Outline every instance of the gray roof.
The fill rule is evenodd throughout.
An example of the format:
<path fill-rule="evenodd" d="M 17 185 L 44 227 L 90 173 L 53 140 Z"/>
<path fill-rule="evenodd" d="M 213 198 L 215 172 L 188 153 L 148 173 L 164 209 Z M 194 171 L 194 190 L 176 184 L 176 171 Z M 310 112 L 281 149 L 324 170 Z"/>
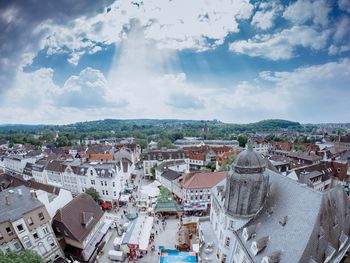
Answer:
<path fill-rule="evenodd" d="M 170 181 L 172 181 L 180 177 L 181 175 L 181 173 L 179 173 L 170 169 L 166 170 L 160 175 Z"/>
<path fill-rule="evenodd" d="M 235 171 L 241 173 L 253 173 L 263 171 L 267 165 L 267 161 L 262 156 L 262 155 L 253 150 L 250 146 L 248 149 L 240 153 L 233 163 L 232 166 Z"/>
<path fill-rule="evenodd" d="M 345 214 L 350 212 L 349 203 L 344 192 L 341 187 L 337 187 L 325 192 L 318 192 L 284 176 L 268 170 L 271 186 L 267 202 L 264 207 L 245 227 L 250 225 L 259 224 L 254 237 L 245 242 L 242 237 L 243 227 L 237 232 L 239 236 L 254 262 L 260 262 L 264 256 L 268 256 L 277 251 L 282 251 L 280 258 L 281 262 L 308 262 L 312 257 L 318 262 L 323 262 L 326 249 L 330 243 L 337 249 L 341 231 L 349 234 L 349 229 L 350 221 L 345 219 Z M 250 249 L 253 242 L 267 236 L 269 237 L 267 245 L 261 252 L 254 256 Z M 324 233 L 323 238 L 319 238 L 320 231 Z M 337 229 L 333 228 L 337 225 Z"/>
<path fill-rule="evenodd" d="M 0 193 L 0 223 L 8 221 L 14 221 L 20 218 L 25 214 L 31 211 L 40 207 L 45 206 L 37 199 L 31 197 L 30 188 L 23 186 L 17 186 L 19 187 L 9 188 L 1 192 Z M 6 200 L 7 195 L 9 199 L 9 205 L 7 205 Z M 22 192 L 22 196 L 17 192 L 19 188 Z"/>

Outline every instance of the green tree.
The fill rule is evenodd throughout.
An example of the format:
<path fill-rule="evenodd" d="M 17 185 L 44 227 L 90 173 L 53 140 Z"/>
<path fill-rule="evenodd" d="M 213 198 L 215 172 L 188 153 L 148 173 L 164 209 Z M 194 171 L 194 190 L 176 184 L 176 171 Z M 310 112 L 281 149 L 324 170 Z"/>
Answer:
<path fill-rule="evenodd" d="M 141 149 L 146 149 L 148 145 L 148 143 L 147 139 L 135 139 L 135 143 L 140 145 Z"/>
<path fill-rule="evenodd" d="M 86 189 L 85 193 L 89 195 L 97 202 L 99 202 L 101 200 L 100 197 L 99 193 L 97 192 L 95 188 L 91 187 L 87 189 Z"/>
<path fill-rule="evenodd" d="M 35 252 L 34 251 L 26 250 L 23 253 L 11 252 L 4 253 L 0 252 L 0 263 L 44 263 L 44 261 L 42 257 Z"/>
<path fill-rule="evenodd" d="M 212 161 L 210 161 L 206 166 L 206 168 L 210 169 L 213 173 L 214 172 L 216 168 L 216 162 Z"/>
<path fill-rule="evenodd" d="M 157 164 L 155 164 L 150 170 L 151 173 L 154 178 L 155 176 L 155 170 L 157 166 Z"/>
<path fill-rule="evenodd" d="M 220 171 L 228 171 L 230 167 L 234 161 L 236 159 L 237 155 L 232 155 L 227 158 L 229 159 L 227 159 L 222 163 L 220 167 Z"/>
<path fill-rule="evenodd" d="M 247 143 L 248 139 L 246 136 L 240 135 L 239 135 L 237 139 L 239 143 L 240 148 L 241 147 L 245 147 L 246 143 Z"/>
<path fill-rule="evenodd" d="M 173 148 L 175 147 L 173 143 L 172 144 L 171 140 L 167 139 L 164 139 L 158 142 L 158 147 L 161 148 L 163 147 L 168 148 Z"/>

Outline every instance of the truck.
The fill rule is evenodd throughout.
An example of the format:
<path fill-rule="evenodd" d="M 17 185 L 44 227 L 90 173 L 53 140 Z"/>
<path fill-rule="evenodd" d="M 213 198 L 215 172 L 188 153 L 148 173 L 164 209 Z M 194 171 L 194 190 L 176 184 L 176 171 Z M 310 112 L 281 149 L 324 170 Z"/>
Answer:
<path fill-rule="evenodd" d="M 125 256 L 123 252 L 122 251 L 110 250 L 108 253 L 109 260 L 110 258 L 113 261 L 118 261 L 122 262 L 124 260 Z"/>

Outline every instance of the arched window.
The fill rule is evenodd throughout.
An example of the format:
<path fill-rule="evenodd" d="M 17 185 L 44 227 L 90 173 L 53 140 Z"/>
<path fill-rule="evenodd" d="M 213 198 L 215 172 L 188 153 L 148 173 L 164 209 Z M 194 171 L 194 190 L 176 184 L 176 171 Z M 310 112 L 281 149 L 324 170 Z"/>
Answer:
<path fill-rule="evenodd" d="M 50 246 L 52 247 L 56 246 L 55 245 L 54 241 L 52 237 L 48 237 L 47 240 Z"/>

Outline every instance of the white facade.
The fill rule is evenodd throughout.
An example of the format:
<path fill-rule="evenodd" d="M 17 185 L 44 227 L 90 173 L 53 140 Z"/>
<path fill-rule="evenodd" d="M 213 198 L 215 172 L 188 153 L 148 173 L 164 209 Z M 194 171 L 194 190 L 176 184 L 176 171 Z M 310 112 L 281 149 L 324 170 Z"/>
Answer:
<path fill-rule="evenodd" d="M 36 159 L 37 158 L 25 158 L 21 156 L 6 156 L 4 159 L 4 163 L 5 171 L 20 174 L 22 174 L 25 167 L 28 162 L 31 163 L 35 163 Z"/>
<path fill-rule="evenodd" d="M 210 204 L 211 200 L 211 190 L 210 188 L 196 189 L 190 189 L 182 188 L 182 199 L 187 203 L 191 203 L 196 202 L 201 203 Z"/>
<path fill-rule="evenodd" d="M 253 147 L 255 151 L 261 154 L 266 155 L 267 155 L 271 147 L 272 146 L 268 143 L 254 143 Z"/>
<path fill-rule="evenodd" d="M 35 191 L 38 199 L 40 201 L 43 203 L 51 218 L 52 219 L 58 210 L 59 209 L 63 207 L 70 202 L 73 198 L 71 192 L 67 190 L 63 189 L 61 189 L 59 193 L 59 195 L 54 198 L 49 198 L 50 194 L 46 192 L 41 190 L 37 190 Z"/>
<path fill-rule="evenodd" d="M 103 201 L 107 201 L 111 202 L 119 198 L 119 194 L 121 193 L 124 188 L 126 183 L 130 178 L 130 172 L 127 173 L 123 172 L 123 168 L 122 163 L 120 166 L 113 164 L 107 164 L 91 165 L 79 166 L 78 176 L 78 180 L 79 188 L 80 193 L 85 192 L 85 190 L 92 187 L 99 193 L 100 197 Z"/>

